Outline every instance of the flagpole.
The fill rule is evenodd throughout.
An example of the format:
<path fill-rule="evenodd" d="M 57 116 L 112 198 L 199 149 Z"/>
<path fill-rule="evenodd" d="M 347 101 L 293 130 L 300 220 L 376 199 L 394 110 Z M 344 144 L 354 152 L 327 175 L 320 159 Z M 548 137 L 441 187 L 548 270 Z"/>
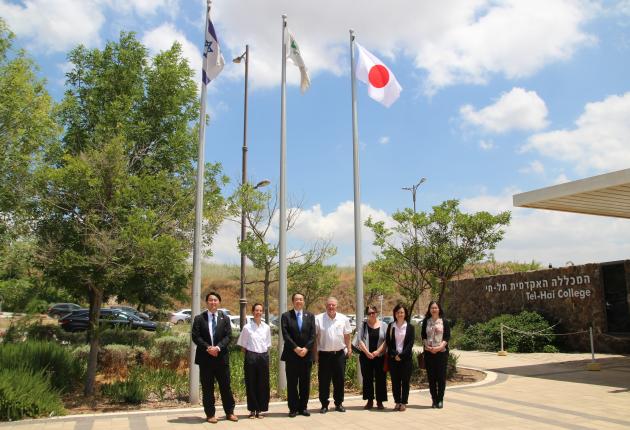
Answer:
<path fill-rule="evenodd" d="M 353 142 L 353 169 L 354 191 L 354 225 L 355 247 L 355 264 L 356 318 L 357 325 L 363 322 L 364 317 L 363 272 L 361 243 L 361 223 L 359 157 L 358 122 L 356 91 L 356 80 L 354 52 L 354 46 L 355 34 L 354 30 L 350 29 L 351 84 L 352 104 L 352 120 Z M 362 385 L 361 369 L 357 366 L 357 381 L 359 385 Z"/>
<path fill-rule="evenodd" d="M 279 289 L 278 312 L 281 316 L 287 309 L 287 272 L 286 249 L 286 227 L 287 223 L 286 212 L 286 37 L 287 15 L 282 14 L 282 57 L 281 88 L 281 134 L 280 157 L 280 183 L 279 224 Z M 278 384 L 278 391 L 281 392 L 286 389 L 286 379 L 284 362 L 279 359 Z M 282 331 L 280 329 L 278 339 L 278 357 L 282 357 L 283 343 Z"/>
<path fill-rule="evenodd" d="M 191 322 L 200 312 L 201 278 L 201 262 L 203 203 L 204 175 L 205 159 L 204 161 L 205 138 L 206 112 L 206 98 L 207 92 L 206 83 L 202 81 L 200 99 L 200 112 L 199 135 L 197 167 L 195 211 L 194 237 L 193 256 L 193 274 L 191 316 Z M 189 368 L 189 400 L 191 404 L 199 404 L 199 367 L 195 364 L 196 344 L 191 340 L 190 345 Z M 207 0 L 207 5 L 206 26 L 209 20 L 211 4 L 211 0 Z M 204 29 L 204 43 L 205 41 L 205 27 Z"/>

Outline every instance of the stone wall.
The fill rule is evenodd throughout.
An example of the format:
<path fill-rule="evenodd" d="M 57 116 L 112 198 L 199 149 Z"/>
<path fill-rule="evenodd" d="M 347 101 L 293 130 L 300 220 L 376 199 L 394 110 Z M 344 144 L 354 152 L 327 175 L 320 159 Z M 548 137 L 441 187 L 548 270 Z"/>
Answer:
<path fill-rule="evenodd" d="M 553 324 L 559 323 L 555 328 L 555 333 L 567 333 L 586 330 L 592 325 L 594 333 L 596 352 L 610 351 L 609 341 L 601 334 L 607 332 L 603 285 L 600 280 L 600 264 L 589 264 L 578 266 L 572 266 L 481 278 L 460 280 L 449 283 L 449 293 L 445 309 L 448 318 L 463 321 L 467 324 L 486 321 L 500 314 L 516 314 L 524 310 L 535 311 L 541 314 Z M 590 351 L 588 333 L 579 335 L 566 336 L 565 343 L 571 348 L 582 351 Z M 625 261 L 626 273 L 630 273 L 630 261 Z"/>

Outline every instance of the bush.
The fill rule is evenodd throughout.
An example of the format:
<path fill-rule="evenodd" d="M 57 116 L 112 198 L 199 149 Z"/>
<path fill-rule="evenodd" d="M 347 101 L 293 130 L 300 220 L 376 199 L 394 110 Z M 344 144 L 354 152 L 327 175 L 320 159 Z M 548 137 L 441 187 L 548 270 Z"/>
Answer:
<path fill-rule="evenodd" d="M 124 375 L 137 364 L 141 364 L 143 361 L 143 357 L 146 352 L 146 349 L 142 347 L 134 347 L 127 345 L 110 344 L 103 347 L 99 350 L 98 358 L 99 368 L 104 374 L 111 375 Z"/>
<path fill-rule="evenodd" d="M 466 329 L 459 342 L 459 348 L 466 350 L 495 351 L 500 350 L 500 328 L 502 324 L 526 333 L 537 332 L 554 333 L 549 324 L 539 313 L 524 311 L 517 315 L 504 314 L 496 317 L 487 322 L 475 324 Z M 553 335 L 535 335 L 523 334 L 504 328 L 504 348 L 512 352 L 541 352 L 546 345 L 552 345 Z"/>
<path fill-rule="evenodd" d="M 133 371 L 133 377 L 139 378 L 143 383 L 148 393 L 153 394 L 161 401 L 168 397 L 178 399 L 188 397 L 189 388 L 188 383 L 188 376 L 178 374 L 175 370 L 166 368 L 155 369 L 143 368 Z M 240 384 L 234 383 L 235 386 Z"/>
<path fill-rule="evenodd" d="M 108 384 L 103 384 L 101 387 L 101 393 L 106 397 L 115 402 L 139 404 L 147 399 L 147 391 L 144 383 L 138 376 L 133 376 L 124 381 L 119 381 Z"/>
<path fill-rule="evenodd" d="M 17 321 L 13 321 L 7 330 L 4 337 L 4 342 L 9 343 L 22 342 L 26 340 L 30 340 L 49 341 L 49 342 L 58 341 L 64 344 L 78 344 L 85 343 L 87 338 L 85 332 L 69 333 L 64 331 L 59 325 L 51 324 L 42 324 L 39 318 L 35 316 L 27 316 Z"/>
<path fill-rule="evenodd" d="M 50 376 L 50 381 L 53 387 L 64 392 L 70 391 L 82 377 L 84 373 L 84 367 L 82 363 L 76 360 L 73 354 L 66 348 L 54 342 L 43 342 L 29 341 L 21 343 L 5 344 L 0 345 L 0 369 L 5 369 L 10 370 L 15 368 L 18 363 L 25 369 L 35 372 L 44 372 Z"/>
<path fill-rule="evenodd" d="M 151 346 L 154 335 L 144 330 L 125 328 L 107 328 L 109 329 L 104 329 L 99 332 L 100 345 L 106 345 L 115 344 L 119 345 L 140 346 L 147 348 Z"/>
<path fill-rule="evenodd" d="M 457 365 L 459 357 L 459 356 L 451 352 L 449 352 L 449 354 L 447 364 L 447 371 L 446 375 L 447 379 L 452 379 L 450 378 L 454 377 L 457 372 Z"/>
<path fill-rule="evenodd" d="M 545 345 L 543 348 L 543 352 L 546 353 L 558 353 L 559 351 L 559 350 L 556 346 L 549 344 L 550 345 Z"/>
<path fill-rule="evenodd" d="M 25 308 L 25 312 L 28 314 L 42 314 L 47 312 L 49 306 L 47 301 L 40 299 L 36 298 L 32 298 L 28 303 Z"/>
<path fill-rule="evenodd" d="M 35 372 L 29 369 L 12 369 L 0 369 L 0 421 L 7 421 L 17 420 L 28 417 L 33 418 L 44 416 L 62 415 L 65 413 L 59 392 L 51 387 L 49 376 L 42 370 Z"/>
<path fill-rule="evenodd" d="M 180 363 L 187 362 L 189 354 L 189 346 L 190 338 L 183 336 L 166 336 L 155 339 L 149 353 L 151 361 L 158 366 L 165 366 L 175 368 L 179 367 Z"/>

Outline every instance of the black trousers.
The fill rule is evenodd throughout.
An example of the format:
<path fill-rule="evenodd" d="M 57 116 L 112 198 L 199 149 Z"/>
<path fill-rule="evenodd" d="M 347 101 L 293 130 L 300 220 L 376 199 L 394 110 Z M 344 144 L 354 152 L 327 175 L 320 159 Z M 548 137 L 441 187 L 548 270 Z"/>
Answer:
<path fill-rule="evenodd" d="M 307 409 L 310 392 L 310 384 L 312 364 L 309 353 L 306 358 L 296 357 L 289 358 L 285 362 L 285 367 L 287 383 L 287 391 L 288 405 L 290 412 L 299 412 Z"/>
<path fill-rule="evenodd" d="M 247 406 L 249 411 L 255 411 L 264 412 L 268 410 L 270 394 L 269 361 L 269 353 L 257 353 L 246 350 L 244 362 L 244 372 L 246 388 Z"/>
<path fill-rule="evenodd" d="M 373 359 L 366 358 L 365 354 L 361 353 L 359 359 L 361 369 L 363 386 L 363 400 L 373 400 L 375 399 L 380 402 L 387 401 L 386 374 L 383 369 L 384 356 L 380 356 Z"/>
<path fill-rule="evenodd" d="M 214 387 L 215 379 L 218 384 L 223 408 L 226 414 L 232 414 L 234 409 L 235 403 L 230 384 L 230 371 L 229 362 L 225 362 L 221 359 L 211 361 L 210 365 L 201 365 L 199 366 L 202 389 L 203 394 L 202 399 L 205 413 L 207 417 L 211 417 L 215 416 L 215 404 Z"/>
<path fill-rule="evenodd" d="M 344 391 L 346 356 L 343 350 L 333 352 L 319 351 L 318 371 L 319 383 L 319 399 L 322 407 L 328 407 L 329 403 L 330 389 L 331 380 L 333 385 L 333 397 L 335 406 L 342 405 L 344 398 Z"/>
<path fill-rule="evenodd" d="M 412 367 L 411 358 L 404 359 L 400 361 L 397 361 L 390 356 L 388 359 L 389 364 L 393 395 L 395 403 L 406 404 L 408 403 L 408 399 L 410 387 L 410 382 Z"/>
<path fill-rule="evenodd" d="M 427 374 L 430 392 L 433 402 L 435 403 L 443 401 L 446 383 L 446 374 L 448 359 L 448 351 L 444 351 L 439 353 L 433 354 L 429 352 L 424 353 Z"/>

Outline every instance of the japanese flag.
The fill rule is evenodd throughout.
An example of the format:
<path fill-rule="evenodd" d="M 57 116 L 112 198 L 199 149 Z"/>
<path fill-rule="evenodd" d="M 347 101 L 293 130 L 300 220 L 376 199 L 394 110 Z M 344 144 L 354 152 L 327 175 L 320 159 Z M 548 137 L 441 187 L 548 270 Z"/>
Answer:
<path fill-rule="evenodd" d="M 396 78 L 389 68 L 383 64 L 383 62 L 356 42 L 355 43 L 358 54 L 356 69 L 356 78 L 368 85 L 368 95 L 375 100 L 387 107 L 391 106 L 398 98 L 402 89 Z"/>

